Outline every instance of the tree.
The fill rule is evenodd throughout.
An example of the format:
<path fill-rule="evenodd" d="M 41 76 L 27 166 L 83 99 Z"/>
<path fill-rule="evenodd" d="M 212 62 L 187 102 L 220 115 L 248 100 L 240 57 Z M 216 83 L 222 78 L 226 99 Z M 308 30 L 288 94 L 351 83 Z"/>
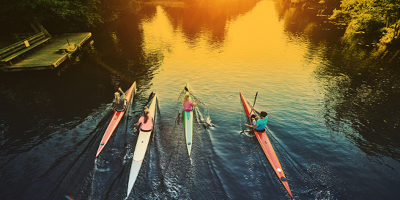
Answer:
<path fill-rule="evenodd" d="M 348 25 L 343 39 L 352 40 L 359 36 L 363 37 L 368 36 L 374 40 L 378 41 L 383 44 L 389 44 L 399 39 L 400 13 L 400 4 L 399 0 L 343 0 L 341 6 L 341 10 L 334 10 L 334 12 L 330 19 L 344 19 Z"/>
<path fill-rule="evenodd" d="M 97 6 L 99 2 L 98 0 L 72 0 L 68 1 L 64 0 L 20 0 L 18 1 L 2 1 L 0 8 L 1 18 L 3 20 L 13 21 L 24 20 L 36 20 L 40 22 L 45 21 L 49 19 L 56 21 L 60 21 L 71 22 L 74 24 L 92 26 L 102 21 L 101 17 L 97 12 Z"/>
<path fill-rule="evenodd" d="M 29 21 L 34 20 L 40 22 L 49 22 L 58 25 L 61 29 L 63 26 L 76 27 L 93 27 L 106 21 L 112 20 L 117 18 L 123 14 L 135 12 L 140 5 L 138 0 L 20 0 L 16 1 L 0 1 L 0 21 L 7 22 L 19 22 L 22 20 Z"/>

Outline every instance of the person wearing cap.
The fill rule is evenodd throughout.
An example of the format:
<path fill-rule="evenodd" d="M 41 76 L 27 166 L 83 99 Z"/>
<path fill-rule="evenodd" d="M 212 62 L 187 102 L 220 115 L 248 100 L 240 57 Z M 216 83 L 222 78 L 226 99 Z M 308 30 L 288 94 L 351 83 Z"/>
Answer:
<path fill-rule="evenodd" d="M 144 108 L 144 115 L 140 117 L 138 121 L 133 125 L 135 126 L 139 126 L 141 124 L 140 130 L 146 132 L 150 132 L 152 130 L 153 124 L 153 120 L 152 116 L 149 115 L 149 110 L 146 105 Z"/>
<path fill-rule="evenodd" d="M 112 108 L 113 106 L 116 111 L 124 111 L 126 107 L 127 101 L 125 98 L 125 93 L 120 89 L 122 88 L 118 88 L 118 91 L 114 93 L 115 98 L 112 104 Z"/>
<path fill-rule="evenodd" d="M 189 98 L 191 94 L 192 93 L 189 93 L 185 94 L 185 95 L 182 101 L 183 105 L 184 112 L 185 111 L 189 111 L 193 110 L 193 107 L 196 107 L 199 101 L 198 98 L 196 102 L 197 103 L 193 103 L 193 101 L 189 99 Z"/>
<path fill-rule="evenodd" d="M 254 131 L 260 132 L 264 132 L 268 121 L 267 112 L 263 111 L 259 112 L 253 108 L 251 109 L 256 112 L 261 118 L 261 119 L 256 120 L 255 125 L 254 123 L 251 125 L 245 124 L 246 127 L 249 127 L 254 129 Z"/>

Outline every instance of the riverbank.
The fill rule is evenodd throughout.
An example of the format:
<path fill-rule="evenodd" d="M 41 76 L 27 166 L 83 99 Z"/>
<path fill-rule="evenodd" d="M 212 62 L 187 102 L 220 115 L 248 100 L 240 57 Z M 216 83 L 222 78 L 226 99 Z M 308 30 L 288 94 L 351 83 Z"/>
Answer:
<path fill-rule="evenodd" d="M 172 7 L 183 8 L 187 7 L 187 4 L 185 2 L 173 0 L 172 1 L 164 0 L 152 0 L 154 1 L 145 2 L 144 4 L 148 6 L 154 6 L 158 5 L 166 7 Z"/>

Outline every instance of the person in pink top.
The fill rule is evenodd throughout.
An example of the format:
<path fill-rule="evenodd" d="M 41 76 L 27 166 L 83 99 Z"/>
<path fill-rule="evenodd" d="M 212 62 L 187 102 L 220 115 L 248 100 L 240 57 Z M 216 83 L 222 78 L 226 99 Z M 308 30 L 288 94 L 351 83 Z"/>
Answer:
<path fill-rule="evenodd" d="M 146 132 L 150 132 L 152 130 L 153 126 L 153 120 L 152 116 L 149 116 L 149 111 L 146 105 L 144 108 L 144 116 L 141 116 L 138 121 L 138 122 L 133 125 L 135 126 L 139 126 L 141 124 L 140 130 Z"/>
<path fill-rule="evenodd" d="M 199 101 L 198 98 L 196 102 L 197 103 L 193 103 L 193 101 L 189 99 L 189 98 L 191 94 L 192 93 L 189 93 L 185 94 L 185 95 L 182 101 L 183 105 L 184 112 L 185 111 L 189 111 L 193 110 L 193 107 L 196 107 Z"/>

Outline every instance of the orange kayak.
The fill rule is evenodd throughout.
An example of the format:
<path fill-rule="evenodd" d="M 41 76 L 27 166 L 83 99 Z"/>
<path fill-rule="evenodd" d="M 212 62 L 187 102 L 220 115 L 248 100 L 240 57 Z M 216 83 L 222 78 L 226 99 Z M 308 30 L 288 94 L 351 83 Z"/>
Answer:
<path fill-rule="evenodd" d="M 265 131 L 264 132 L 260 132 L 254 131 L 255 134 L 261 146 L 269 161 L 271 165 L 278 177 L 281 182 L 293 200 L 293 198 L 288 183 L 280 163 L 272 146 L 269 140 Z M 250 123 L 251 121 L 250 117 L 253 113 L 251 107 L 248 102 L 243 96 L 240 92 L 240 96 L 245 110 L 249 121 Z"/>
<path fill-rule="evenodd" d="M 136 88 L 136 82 L 134 82 L 131 86 L 128 91 L 125 95 L 125 99 L 127 100 L 126 109 L 122 111 L 118 111 L 114 110 L 114 112 L 113 117 L 112 117 L 100 143 L 96 156 L 96 158 L 97 158 L 105 146 L 115 130 L 123 116 L 127 109 L 129 105 L 132 95 L 134 92 Z"/>

